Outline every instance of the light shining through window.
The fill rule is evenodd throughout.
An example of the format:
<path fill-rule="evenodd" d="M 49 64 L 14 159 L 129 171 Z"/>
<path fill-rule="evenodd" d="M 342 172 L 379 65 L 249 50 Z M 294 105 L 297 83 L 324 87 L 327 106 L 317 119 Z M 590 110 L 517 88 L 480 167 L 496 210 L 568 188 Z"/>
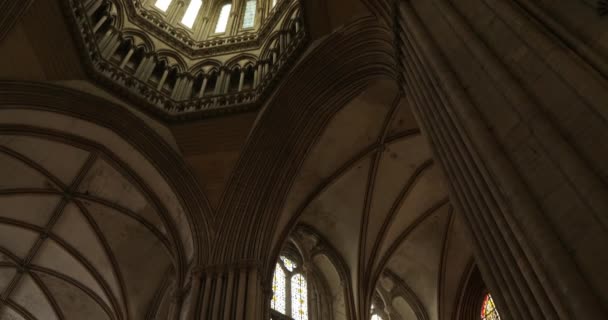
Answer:
<path fill-rule="evenodd" d="M 283 262 L 285 267 L 289 272 L 293 272 L 296 266 L 296 264 L 292 261 L 284 256 L 281 256 L 280 258 Z"/>
<path fill-rule="evenodd" d="M 202 0 L 192 0 L 189 5 L 182 20 L 182 24 L 186 25 L 187 27 L 192 28 L 200 9 L 202 5 Z"/>
<path fill-rule="evenodd" d="M 484 320 L 499 320 L 501 319 L 493 300 L 490 294 L 487 294 L 484 299 L 481 310 L 481 319 Z"/>
<path fill-rule="evenodd" d="M 251 0 L 247 1 L 244 15 L 243 24 L 243 28 L 250 28 L 254 26 L 255 13 L 256 9 L 256 0 Z"/>
<path fill-rule="evenodd" d="M 272 287 L 273 291 L 273 295 L 271 303 L 271 308 L 285 315 L 286 309 L 286 277 L 285 273 L 279 265 L 277 264 L 275 268 L 273 279 Z"/>
<path fill-rule="evenodd" d="M 308 320 L 308 301 L 307 284 L 305 278 L 301 274 L 297 274 L 292 277 L 291 282 L 291 287 L 292 303 L 291 308 L 292 318 L 295 320 Z"/>
<path fill-rule="evenodd" d="M 217 24 L 215 29 L 215 33 L 224 33 L 226 30 L 231 9 L 231 4 L 225 4 L 221 9 Z"/>
<path fill-rule="evenodd" d="M 173 0 L 157 0 L 155 4 L 155 6 L 159 9 L 163 11 L 167 11 L 168 8 L 172 1 Z"/>

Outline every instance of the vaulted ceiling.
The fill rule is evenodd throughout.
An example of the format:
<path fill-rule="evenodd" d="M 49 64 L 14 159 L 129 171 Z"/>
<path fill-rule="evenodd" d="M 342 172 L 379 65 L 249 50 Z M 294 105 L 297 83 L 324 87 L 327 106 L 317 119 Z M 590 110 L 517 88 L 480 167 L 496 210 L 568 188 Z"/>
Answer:
<path fill-rule="evenodd" d="M 79 117 L 73 117 L 51 109 L 41 110 L 54 96 L 43 97 L 36 110 L 29 108 L 23 99 L 19 105 L 9 106 L 14 98 L 2 84 L 4 98 L 0 111 L 0 249 L 0 319 L 140 319 L 153 316 L 161 318 L 167 317 L 173 294 L 184 285 L 189 267 L 201 258 L 195 220 L 202 218 L 202 214 L 193 215 L 190 206 L 197 202 L 184 203 L 184 192 L 177 192 L 175 183 L 178 179 L 166 170 L 158 171 L 159 164 L 143 144 L 133 145 L 119 134 L 117 128 L 105 127 Z M 140 120 L 128 117 L 120 120 L 140 128 L 146 128 Z M 167 155 L 176 154 L 169 146 L 155 141 Z M 86 100 L 75 97 L 84 110 L 90 109 Z M 43 96 L 44 87 L 31 86 L 32 90 Z M 143 132 L 158 137 L 147 128 Z"/>
<path fill-rule="evenodd" d="M 394 275 L 412 295 L 396 294 L 389 303 L 404 316 L 412 314 L 435 320 L 451 314 L 461 279 L 472 259 L 464 226 L 450 204 L 445 180 L 407 102 L 394 77 L 390 28 L 369 17 L 371 11 L 382 16 L 385 1 L 305 1 L 306 13 L 320 18 L 308 27 L 315 42 L 261 112 L 176 125 L 170 129 L 86 81 L 60 16 L 47 17 L 55 25 L 69 61 L 50 67 L 63 58 L 46 43 L 38 43 L 36 32 L 45 27 L 36 20 L 49 10 L 58 15 L 57 5 L 38 0 L 23 25 L 10 38 L 10 43 L 22 46 L 8 53 L 26 52 L 30 71 L 12 75 L 35 80 L 69 80 L 60 84 L 103 97 L 101 104 L 115 105 L 98 111 L 95 121 L 62 110 L 60 115 L 30 105 L 0 108 L 0 175 L 7 178 L 0 181 L 0 294 L 3 305 L 1 319 L 81 319 L 83 310 L 89 319 L 166 318 L 170 308 L 169 293 L 185 284 L 190 266 L 234 258 L 250 258 L 249 244 L 267 255 L 280 249 L 292 229 L 300 222 L 316 230 L 344 261 L 351 277 L 349 286 L 354 289 L 354 306 L 359 314 L 367 314 L 371 294 L 379 287 L 389 292 L 396 286 L 386 279 L 386 274 Z M 101 123 L 114 107 L 128 110 L 135 122 L 126 121 L 121 130 Z M 154 157 L 142 147 L 139 136 L 158 149 Z M 268 226 L 267 220 L 276 224 L 265 233 L 253 228 L 258 225 Z M 299 144 L 307 145 L 301 159 L 293 155 Z M 280 172 L 270 165 L 290 160 Z M 245 226 L 250 231 L 234 235 L 235 226 Z M 208 222 L 207 230 L 201 230 L 204 223 L 193 221 L 195 216 Z M 328 267 L 322 256 L 317 263 L 320 269 Z M 166 170 L 182 170 L 181 177 Z M 189 187 L 179 189 L 178 182 Z"/>
<path fill-rule="evenodd" d="M 461 277 L 472 259 L 465 236 L 466 228 L 455 216 L 448 199 L 445 179 L 432 157 L 427 140 L 422 134 L 404 97 L 393 80 L 381 80 L 371 84 L 339 111 L 333 118 L 308 154 L 287 198 L 280 226 L 287 226 L 295 219 L 318 230 L 345 260 L 351 272 L 358 307 L 364 310 L 370 307 L 364 302 L 373 291 L 383 272 L 388 270 L 402 280 L 414 295 L 407 297 L 398 294 L 394 298 L 397 305 L 397 298 L 406 299 L 410 310 L 424 310 L 421 319 L 439 319 L 440 299 L 443 308 L 452 308 Z"/>

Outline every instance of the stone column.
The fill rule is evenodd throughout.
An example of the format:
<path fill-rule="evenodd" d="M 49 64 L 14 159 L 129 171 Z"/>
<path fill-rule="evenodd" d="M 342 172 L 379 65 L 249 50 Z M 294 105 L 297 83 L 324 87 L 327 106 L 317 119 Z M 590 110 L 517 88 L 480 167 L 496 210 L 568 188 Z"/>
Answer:
<path fill-rule="evenodd" d="M 93 0 L 95 1 L 90 1 L 92 2 L 88 4 L 86 10 L 87 8 L 87 15 L 90 17 L 103 3 L 103 1 L 101 0 Z"/>
<path fill-rule="evenodd" d="M 134 52 L 135 51 L 133 47 L 131 48 L 130 48 L 128 52 L 125 56 L 120 64 L 120 67 L 121 69 L 125 67 L 125 66 L 128 62 L 132 56 Z"/>
<path fill-rule="evenodd" d="M 220 73 L 217 79 L 216 84 L 215 93 L 213 94 L 217 95 L 223 93 L 223 90 L 222 90 L 226 76 L 226 73 L 224 68 L 220 68 Z"/>
<path fill-rule="evenodd" d="M 165 82 L 169 72 L 169 69 L 165 69 L 162 76 L 161 75 L 161 79 L 160 79 L 156 89 L 160 91 L 162 88 Z"/>
<path fill-rule="evenodd" d="M 96 24 L 93 28 L 93 29 L 94 34 L 103 24 L 108 18 L 107 14 L 106 16 L 105 14 Z"/>
<path fill-rule="evenodd" d="M 191 304 L 191 309 L 186 319 L 191 320 L 218 319 L 216 320 L 263 320 L 263 302 L 266 297 L 263 291 L 258 269 L 257 267 L 248 263 L 241 264 L 206 267 L 198 273 L 196 288 L 201 288 L 197 293 L 196 301 Z M 195 306 L 199 307 L 198 311 Z"/>
<path fill-rule="evenodd" d="M 105 47 L 112 36 L 116 33 L 113 32 L 115 31 L 110 28 L 103 36 L 99 41 L 98 43 L 98 47 L 101 52 L 102 52 Z"/>
<path fill-rule="evenodd" d="M 245 75 L 245 71 L 246 70 L 242 69 L 240 71 L 240 76 L 238 88 L 238 91 L 241 92 L 243 88 Z"/>
<path fill-rule="evenodd" d="M 208 83 L 208 78 L 206 74 L 203 79 L 203 81 L 202 85 L 198 94 L 198 98 L 202 98 L 203 97 Z"/>
<path fill-rule="evenodd" d="M 117 33 L 113 33 L 111 37 L 108 38 L 108 41 L 103 44 L 103 47 L 100 47 L 101 53 L 101 55 L 105 58 L 107 58 L 111 56 L 117 50 L 120 45 L 120 41 L 119 37 Z"/>
<path fill-rule="evenodd" d="M 176 24 L 178 17 L 184 16 L 183 15 L 183 13 L 186 7 L 182 1 L 177 1 L 169 7 L 167 15 L 167 19 L 172 25 Z"/>
<path fill-rule="evenodd" d="M 144 82 L 148 81 L 153 71 L 155 66 L 155 62 L 153 57 L 149 55 L 149 57 L 144 58 L 144 60 L 138 69 L 137 77 Z"/>
<path fill-rule="evenodd" d="M 259 65 L 255 68 L 254 73 L 254 81 L 253 88 L 257 88 L 260 82 L 261 70 L 261 65 Z"/>
<path fill-rule="evenodd" d="M 464 215 L 474 241 L 476 260 L 501 312 L 508 319 L 591 319 L 605 317 L 608 301 L 608 277 L 603 276 L 608 257 L 605 246 L 608 241 L 608 186 L 602 177 L 607 170 L 603 164 L 608 160 L 605 146 L 592 147 L 585 142 L 590 138 L 608 137 L 605 107 L 608 103 L 607 77 L 592 50 L 552 20 L 543 22 L 549 14 L 525 0 L 508 1 L 474 0 L 466 5 L 440 0 L 417 0 L 399 2 L 398 53 L 404 91 L 413 110 L 449 180 L 452 201 Z M 485 21 L 493 21 L 492 29 L 473 15 L 472 5 L 484 9 Z M 576 119 L 572 118 L 572 108 L 576 108 Z"/>

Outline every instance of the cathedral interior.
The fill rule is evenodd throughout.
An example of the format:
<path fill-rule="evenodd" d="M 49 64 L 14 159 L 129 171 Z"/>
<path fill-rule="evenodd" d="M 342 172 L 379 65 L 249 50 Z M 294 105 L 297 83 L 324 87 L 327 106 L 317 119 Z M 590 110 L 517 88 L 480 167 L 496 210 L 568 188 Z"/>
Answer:
<path fill-rule="evenodd" d="M 0 0 L 0 320 L 449 320 L 608 319 L 608 0 Z"/>

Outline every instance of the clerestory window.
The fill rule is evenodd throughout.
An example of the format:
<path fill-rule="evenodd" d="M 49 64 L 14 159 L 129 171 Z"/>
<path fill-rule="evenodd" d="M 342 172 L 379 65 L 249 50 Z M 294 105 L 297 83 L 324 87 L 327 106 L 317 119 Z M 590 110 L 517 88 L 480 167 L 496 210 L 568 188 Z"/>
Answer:
<path fill-rule="evenodd" d="M 226 32 L 226 30 L 229 18 L 232 5 L 229 3 L 222 6 L 220 12 L 216 26 L 215 31 L 215 33 L 222 33 Z"/>
<path fill-rule="evenodd" d="M 254 27 L 255 20 L 255 16 L 257 4 L 256 0 L 247 0 L 243 20 L 243 28 L 250 28 Z"/>
<path fill-rule="evenodd" d="M 168 7 L 169 7 L 172 1 L 173 0 L 157 0 L 154 6 L 163 11 L 167 11 Z"/>
<path fill-rule="evenodd" d="M 191 0 L 191 1 L 183 17 L 181 23 L 190 28 L 192 28 L 197 17 L 201 7 L 203 3 L 202 0 Z"/>

